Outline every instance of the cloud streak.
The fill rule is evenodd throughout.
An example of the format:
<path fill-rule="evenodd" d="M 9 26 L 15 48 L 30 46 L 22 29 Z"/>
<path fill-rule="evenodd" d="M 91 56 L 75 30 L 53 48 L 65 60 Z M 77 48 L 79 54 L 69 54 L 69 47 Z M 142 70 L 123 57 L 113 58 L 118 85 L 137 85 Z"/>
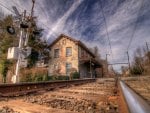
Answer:
<path fill-rule="evenodd" d="M 66 13 L 53 25 L 51 30 L 49 32 L 47 36 L 48 37 L 49 37 L 53 34 L 52 33 L 58 32 L 59 34 L 60 30 L 61 32 L 63 28 L 65 24 L 65 23 L 68 18 L 76 9 L 83 1 L 84 0 L 79 0 L 81 1 L 75 1 Z"/>

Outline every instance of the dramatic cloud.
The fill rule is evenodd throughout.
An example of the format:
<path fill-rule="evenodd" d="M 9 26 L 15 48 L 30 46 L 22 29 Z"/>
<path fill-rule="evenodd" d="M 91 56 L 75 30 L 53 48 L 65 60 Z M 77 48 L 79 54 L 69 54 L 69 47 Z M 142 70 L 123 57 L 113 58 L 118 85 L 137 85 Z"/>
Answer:
<path fill-rule="evenodd" d="M 136 48 L 140 46 L 144 46 L 146 41 L 150 42 L 149 34 L 150 32 L 150 0 L 36 0 L 34 12 L 34 15 L 38 17 L 37 20 L 39 26 L 45 29 L 43 38 L 45 38 L 49 43 L 55 39 L 59 34 L 63 33 L 70 36 L 82 41 L 87 44 L 90 48 L 95 46 L 99 47 L 99 51 L 102 57 L 105 58 L 105 54 L 107 53 L 111 54 L 108 58 L 109 63 L 118 62 L 127 62 L 127 56 L 126 52 L 132 35 L 134 36 L 128 51 L 132 60 L 133 56 L 133 52 Z M 32 0 L 0 0 L 0 11 L 6 14 L 12 14 L 12 6 L 16 6 L 18 8 L 19 12 L 23 12 L 24 9 L 27 9 L 27 13 L 30 14 L 31 9 L 32 5 Z M 110 49 L 106 29 L 108 30 L 110 41 L 112 48 L 112 53 Z M 134 28 L 137 23 L 136 29 L 134 35 L 133 34 Z M 121 66 L 113 66 L 117 69 Z M 106 20 L 106 26 L 105 23 L 103 13 Z M 102 7 L 104 9 L 102 14 Z M 5 5 L 8 8 L 4 8 Z"/>

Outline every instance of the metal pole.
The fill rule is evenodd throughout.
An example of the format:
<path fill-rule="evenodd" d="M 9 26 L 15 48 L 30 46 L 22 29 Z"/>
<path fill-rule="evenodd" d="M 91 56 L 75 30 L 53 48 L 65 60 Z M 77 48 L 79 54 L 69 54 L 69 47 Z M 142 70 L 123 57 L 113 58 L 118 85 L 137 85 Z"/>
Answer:
<path fill-rule="evenodd" d="M 34 9 L 35 0 L 32 0 L 33 5 L 32 3 L 31 15 L 31 19 L 32 19 L 34 11 L 33 9 Z"/>
<path fill-rule="evenodd" d="M 147 41 L 146 44 L 147 52 L 149 52 L 149 49 Z"/>
<path fill-rule="evenodd" d="M 106 54 L 106 63 L 107 73 L 108 75 L 108 61 L 107 56 L 111 54 Z"/>
<path fill-rule="evenodd" d="M 19 78 L 19 72 L 20 66 L 21 56 L 20 52 L 21 53 L 22 46 L 23 42 L 22 37 L 23 39 L 23 30 L 24 29 L 20 28 L 20 34 L 19 41 L 18 54 L 18 58 L 16 66 L 15 75 L 13 75 L 12 80 L 13 83 L 16 83 L 20 81 Z M 22 21 L 23 21 L 25 17 L 26 12 L 25 10 L 22 17 Z"/>
<path fill-rule="evenodd" d="M 150 64 L 150 56 L 148 44 L 146 41 L 147 53 L 148 61 Z"/>
<path fill-rule="evenodd" d="M 127 50 L 127 55 L 128 59 L 129 71 L 131 69 L 130 64 L 129 54 Z"/>

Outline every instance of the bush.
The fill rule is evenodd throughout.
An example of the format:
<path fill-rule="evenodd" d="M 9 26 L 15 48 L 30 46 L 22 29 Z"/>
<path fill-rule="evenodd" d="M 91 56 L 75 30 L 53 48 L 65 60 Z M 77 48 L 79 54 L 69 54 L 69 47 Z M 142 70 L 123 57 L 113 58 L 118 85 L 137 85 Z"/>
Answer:
<path fill-rule="evenodd" d="M 71 74 L 73 80 L 74 79 L 79 79 L 80 77 L 80 76 L 79 72 L 75 72 Z"/>
<path fill-rule="evenodd" d="M 41 69 L 37 68 L 34 68 L 30 69 L 22 69 L 21 72 L 21 76 L 20 81 L 25 82 L 35 82 L 44 81 L 48 81 L 49 80 L 48 76 L 47 69 L 45 69 L 39 68 Z"/>
<path fill-rule="evenodd" d="M 32 76 L 32 74 L 28 74 L 26 75 L 20 78 L 22 79 L 19 81 L 24 82 L 32 82 L 33 81 Z"/>
<path fill-rule="evenodd" d="M 49 76 L 49 80 L 69 80 L 69 77 L 64 75 L 58 75 L 60 76 L 53 75 L 51 76 Z"/>
<path fill-rule="evenodd" d="M 38 74 L 37 74 L 33 77 L 33 81 L 36 82 L 43 81 L 43 79 L 44 75 Z"/>
<path fill-rule="evenodd" d="M 61 80 L 69 80 L 69 78 L 70 77 L 66 76 L 61 75 L 63 76 L 58 76 L 58 78 L 56 79 Z"/>
<path fill-rule="evenodd" d="M 0 74 L 2 75 L 3 83 L 6 83 L 6 78 L 9 68 L 11 65 L 12 64 L 9 60 L 5 59 L 1 61 L 0 64 Z"/>
<path fill-rule="evenodd" d="M 136 66 L 135 66 L 130 70 L 132 71 L 130 71 L 132 75 L 141 75 L 144 71 L 143 67 L 142 70 L 140 67 Z"/>

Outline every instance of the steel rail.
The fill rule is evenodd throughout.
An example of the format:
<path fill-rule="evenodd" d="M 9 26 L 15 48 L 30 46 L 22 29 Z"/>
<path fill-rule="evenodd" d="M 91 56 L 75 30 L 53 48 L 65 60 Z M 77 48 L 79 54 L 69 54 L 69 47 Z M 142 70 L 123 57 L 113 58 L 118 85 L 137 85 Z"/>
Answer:
<path fill-rule="evenodd" d="M 17 96 L 24 95 L 26 94 L 35 92 L 43 90 L 53 90 L 53 89 L 65 87 L 74 85 L 78 85 L 86 83 L 94 82 L 97 80 L 95 79 L 80 79 L 78 80 L 72 80 L 56 81 L 40 82 L 36 82 L 24 83 L 8 84 L 0 84 L 0 96 Z"/>
<path fill-rule="evenodd" d="M 120 81 L 121 91 L 122 89 L 123 95 L 124 97 L 130 112 L 131 113 L 150 113 L 150 105 L 140 96 L 134 91 L 129 87 L 122 81 Z"/>

